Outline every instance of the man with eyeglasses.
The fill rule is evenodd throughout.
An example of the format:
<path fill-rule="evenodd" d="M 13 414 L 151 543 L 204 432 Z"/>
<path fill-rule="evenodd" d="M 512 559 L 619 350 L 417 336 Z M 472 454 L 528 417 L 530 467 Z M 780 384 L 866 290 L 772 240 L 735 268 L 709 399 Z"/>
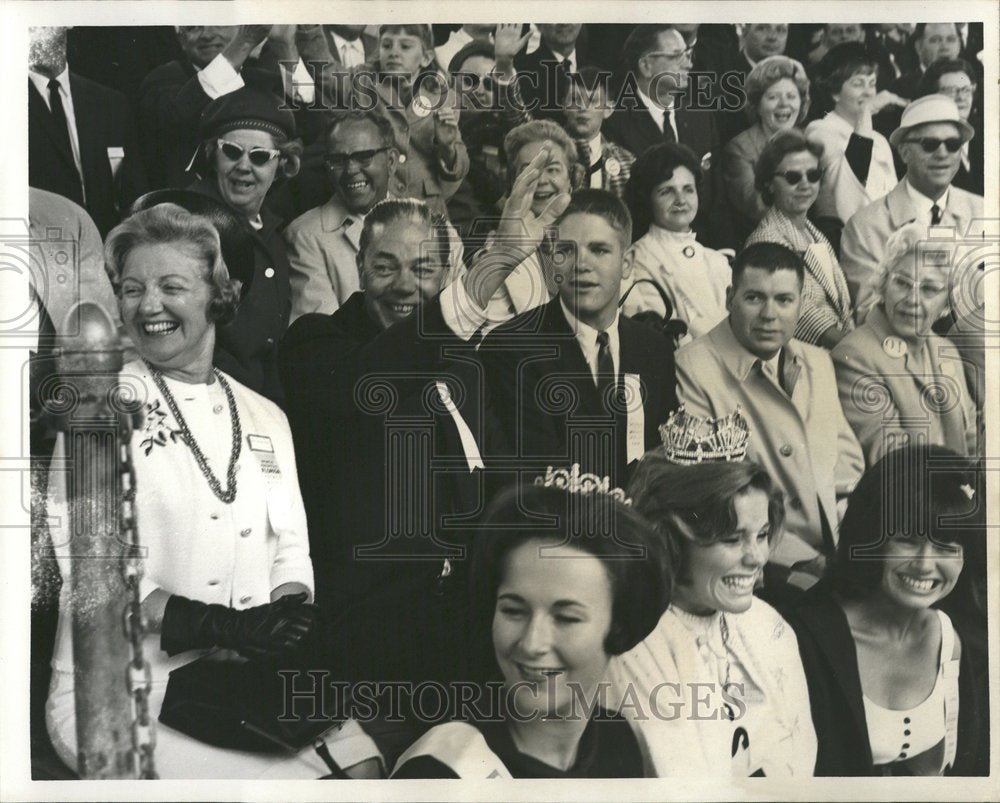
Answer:
<path fill-rule="evenodd" d="M 392 124 L 385 116 L 373 110 L 350 110 L 336 113 L 327 129 L 324 165 L 333 193 L 325 203 L 304 213 L 291 222 L 285 232 L 291 271 L 292 308 L 291 321 L 307 313 L 332 314 L 354 293 L 360 289 L 357 262 L 360 235 L 366 214 L 378 202 L 391 195 L 389 188 L 399 160 Z M 460 240 L 449 225 L 449 239 L 453 247 L 449 266 L 460 265 Z"/>
<path fill-rule="evenodd" d="M 890 142 L 897 151 L 906 168 L 904 177 L 888 194 L 856 212 L 847 222 L 841 240 L 841 265 L 847 278 L 858 323 L 863 321 L 871 304 L 878 279 L 878 267 L 884 256 L 887 241 L 892 233 L 908 223 L 916 222 L 925 227 L 938 226 L 952 227 L 957 238 L 977 238 L 982 234 L 983 199 L 951 185 L 959 168 L 961 147 L 973 136 L 973 128 L 962 119 L 953 99 L 934 93 L 918 99 L 905 108 L 900 125 L 890 136 Z M 969 227 L 975 221 L 976 229 Z"/>
<path fill-rule="evenodd" d="M 695 230 L 702 235 L 707 234 L 709 214 L 713 208 L 713 187 L 712 154 L 720 145 L 715 112 L 708 108 L 698 108 L 694 101 L 699 98 L 703 104 L 710 105 L 709 86 L 702 92 L 688 81 L 692 63 L 692 48 L 677 29 L 667 24 L 641 24 L 636 26 L 626 41 L 623 54 L 628 67 L 618 99 L 618 107 L 601 129 L 607 137 L 637 156 L 652 146 L 664 142 L 675 142 L 689 146 L 699 159 L 704 173 L 699 190 L 699 214 L 694 223 Z"/>

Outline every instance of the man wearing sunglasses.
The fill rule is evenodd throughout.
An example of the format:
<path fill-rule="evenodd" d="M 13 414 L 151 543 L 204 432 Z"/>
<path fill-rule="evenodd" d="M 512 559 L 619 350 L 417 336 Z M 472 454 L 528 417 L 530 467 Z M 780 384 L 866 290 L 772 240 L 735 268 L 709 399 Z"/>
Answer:
<path fill-rule="evenodd" d="M 360 289 L 357 262 L 360 236 L 366 214 L 379 201 L 392 196 L 389 187 L 399 161 L 391 120 L 374 110 L 350 110 L 336 113 L 328 127 L 325 142 L 324 168 L 333 193 L 325 203 L 309 210 L 291 222 L 285 232 L 291 269 L 292 321 L 308 313 L 332 314 L 354 293 Z M 450 255 L 449 265 L 460 265 L 461 244 L 455 231 L 448 225 L 449 240 L 458 251 Z"/>
<path fill-rule="evenodd" d="M 926 227 L 939 225 L 953 227 L 958 238 L 975 238 L 980 236 L 983 216 L 983 199 L 951 185 L 959 167 L 961 146 L 973 137 L 974 130 L 960 116 L 955 101 L 943 95 L 933 94 L 917 99 L 905 108 L 900 125 L 888 138 L 907 168 L 903 179 L 885 196 L 856 212 L 847 222 L 841 239 L 841 264 L 846 276 L 859 323 L 864 320 L 878 281 L 878 266 L 884 258 L 886 243 L 892 233 L 906 224 L 915 222 Z M 978 220 L 975 232 L 969 225 Z"/>

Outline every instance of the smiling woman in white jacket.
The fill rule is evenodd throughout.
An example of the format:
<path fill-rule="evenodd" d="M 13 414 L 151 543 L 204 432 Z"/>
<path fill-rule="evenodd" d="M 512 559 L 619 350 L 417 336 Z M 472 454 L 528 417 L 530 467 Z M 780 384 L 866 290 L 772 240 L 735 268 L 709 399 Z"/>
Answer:
<path fill-rule="evenodd" d="M 132 216 L 109 234 L 105 255 L 127 333 L 141 358 L 126 365 L 119 377 L 121 390 L 141 403 L 141 423 L 133 430 L 130 446 L 135 478 L 134 506 L 144 558 L 140 594 L 147 625 L 143 649 L 151 667 L 150 711 L 158 714 L 170 671 L 216 649 L 220 658 L 275 656 L 298 645 L 314 625 L 313 572 L 291 438 L 286 418 L 276 405 L 212 367 L 215 326 L 234 314 L 240 284 L 229 279 L 217 232 L 211 223 L 172 204 L 162 204 Z M 56 750 L 69 766 L 76 765 L 72 610 L 88 601 L 75 594 L 69 579 L 71 545 L 68 529 L 67 475 L 54 469 L 50 481 L 49 513 L 55 523 L 51 537 L 64 579 L 47 714 L 48 729 Z M 157 729 L 156 765 L 162 778 L 232 777 L 319 777 L 329 771 L 315 754 L 279 758 L 207 746 L 160 724 Z M 349 729 L 344 738 L 356 737 L 370 746 L 368 739 Z M 341 763 L 353 756 L 340 750 Z"/>

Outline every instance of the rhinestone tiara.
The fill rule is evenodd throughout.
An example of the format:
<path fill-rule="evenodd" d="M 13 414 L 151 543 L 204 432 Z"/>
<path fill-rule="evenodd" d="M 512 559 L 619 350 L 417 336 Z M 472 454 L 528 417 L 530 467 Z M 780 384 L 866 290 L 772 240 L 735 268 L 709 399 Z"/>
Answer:
<path fill-rule="evenodd" d="M 751 432 L 745 418 L 741 415 L 739 404 L 730 415 L 716 418 L 702 418 L 687 414 L 682 404 L 678 409 L 670 414 L 666 423 L 659 427 L 665 455 L 669 462 L 679 465 L 690 465 L 705 462 L 740 461 L 745 458 Z"/>
<path fill-rule="evenodd" d="M 631 505 L 632 501 L 621 488 L 611 486 L 610 478 L 606 476 L 602 477 L 592 473 L 580 473 L 580 464 L 574 463 L 569 469 L 548 467 L 544 476 L 535 477 L 534 485 L 559 488 L 571 493 L 586 494 L 598 493 L 606 495 L 626 505 Z"/>

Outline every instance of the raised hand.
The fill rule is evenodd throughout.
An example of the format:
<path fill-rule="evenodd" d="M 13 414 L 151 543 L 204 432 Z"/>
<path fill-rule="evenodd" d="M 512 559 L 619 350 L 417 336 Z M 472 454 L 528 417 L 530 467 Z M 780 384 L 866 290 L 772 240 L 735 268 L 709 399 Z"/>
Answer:
<path fill-rule="evenodd" d="M 520 32 L 522 27 L 521 23 L 509 24 L 497 24 L 494 36 L 494 55 L 498 70 L 502 70 L 502 66 L 512 63 L 514 58 L 526 45 L 530 37 L 530 31 L 522 36 Z"/>
<path fill-rule="evenodd" d="M 550 158 L 549 148 L 543 147 L 516 178 L 508 196 L 497 231 L 488 244 L 475 258 L 471 269 L 464 277 L 466 291 L 482 309 L 509 274 L 522 262 L 536 251 L 548 228 L 552 226 L 568 205 L 571 196 L 564 192 L 552 198 L 537 215 L 531 209 L 538 182 Z"/>
<path fill-rule="evenodd" d="M 434 111 L 435 138 L 439 146 L 450 151 L 461 137 L 458 126 L 459 114 L 455 108 L 444 107 Z"/>

